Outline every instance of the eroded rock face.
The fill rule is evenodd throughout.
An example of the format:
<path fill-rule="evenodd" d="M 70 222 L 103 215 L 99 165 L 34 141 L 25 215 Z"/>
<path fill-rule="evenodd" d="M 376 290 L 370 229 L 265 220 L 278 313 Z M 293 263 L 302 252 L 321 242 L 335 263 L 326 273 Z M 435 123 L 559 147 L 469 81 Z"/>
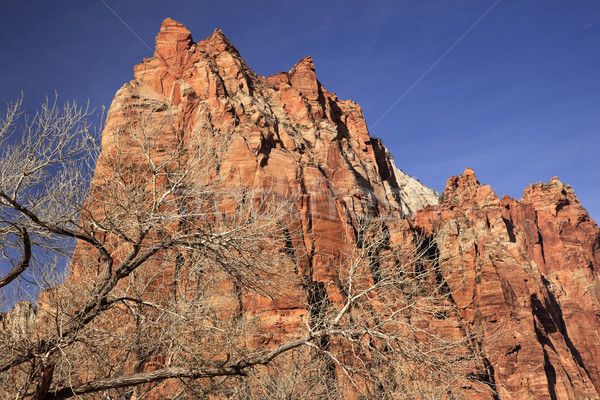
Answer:
<path fill-rule="evenodd" d="M 296 255 L 294 268 L 285 271 L 301 282 L 275 301 L 268 301 L 251 295 L 238 297 L 240 311 L 252 316 L 265 326 L 264 332 L 247 339 L 249 348 L 267 348 L 279 344 L 286 333 L 296 334 L 311 317 L 313 303 L 342 302 L 339 265 L 341 255 L 346 249 L 352 216 L 383 215 L 397 219 L 413 214 L 418 209 L 437 202 L 438 194 L 396 169 L 388 151 L 379 140 L 370 137 L 360 106 L 349 100 L 342 100 L 325 89 L 317 79 L 313 59 L 305 57 L 289 70 L 266 78 L 254 73 L 219 29 L 205 40 L 194 42 L 188 29 L 176 21 L 166 19 L 157 37 L 155 55 L 134 67 L 134 79 L 118 91 L 110 107 L 102 136 L 102 150 L 92 182 L 91 197 L 98 196 L 99 204 L 112 195 L 101 190 L 114 175 L 112 169 L 125 153 L 142 174 L 148 163 L 135 154 L 136 146 L 149 139 L 157 150 L 181 147 L 193 152 L 192 137 L 222 137 L 221 160 L 207 179 L 221 182 L 224 191 L 250 187 L 253 193 L 265 192 L 270 196 L 294 199 L 294 236 L 290 241 Z M 88 245 L 80 242 L 75 251 L 69 283 L 94 281 L 94 250 Z M 177 264 L 161 267 L 160 276 L 152 277 L 151 301 L 161 302 L 161 297 L 174 297 L 177 292 Z M 152 116 L 152 138 L 137 138 L 129 148 L 126 128 L 141 125 L 140 119 Z M 154 369 L 154 359 L 148 362 L 132 354 L 125 368 L 135 371 L 136 365 Z M 104 209 L 90 200 L 90 219 L 104 221 Z M 116 245 L 109 250 L 116 266 L 127 245 L 115 240 Z M 42 308 L 51 308 L 51 293 L 44 293 L 40 301 Z M 235 292 L 233 282 L 221 282 L 218 291 Z M 156 391 L 157 398 L 163 398 L 168 389 Z M 133 176 L 123 180 L 144 181 L 143 177 Z M 123 356 L 116 345 L 115 358 Z M 109 316 L 109 324 L 118 319 Z"/>
<path fill-rule="evenodd" d="M 119 90 L 111 107 L 103 142 L 105 146 L 111 141 L 111 123 L 117 124 L 123 108 L 134 103 L 148 106 L 164 104 L 173 110 L 175 122 L 173 129 L 181 134 L 200 129 L 199 110 L 209 109 L 212 115 L 212 122 L 220 128 L 234 129 L 235 140 L 229 151 L 228 161 L 224 167 L 223 174 L 237 174 L 244 181 L 260 185 L 259 181 L 271 180 L 282 186 L 280 190 L 290 188 L 299 193 L 306 192 L 315 193 L 317 188 L 334 192 L 336 198 L 368 196 L 372 198 L 375 208 L 395 210 L 400 216 L 408 215 L 427 205 L 437 203 L 437 193 L 427 188 L 411 177 L 397 171 L 384 146 L 376 139 L 370 138 L 360 106 L 349 100 L 339 100 L 336 95 L 325 90 L 316 77 L 314 65 L 311 56 L 300 60 L 288 73 L 284 72 L 266 78 L 258 76 L 252 71 L 220 30 L 216 30 L 209 38 L 198 43 L 193 42 L 189 30 L 177 22 L 166 19 L 156 39 L 156 55 L 135 67 L 135 79 Z M 313 200 L 312 207 L 330 209 L 332 204 L 320 205 Z"/>
<path fill-rule="evenodd" d="M 404 215 L 412 215 L 414 211 L 423 209 L 429 205 L 437 204 L 439 200 L 439 193 L 436 191 L 427 187 L 420 182 L 396 167 L 392 160 L 388 160 L 392 165 L 395 179 L 399 187 L 400 192 L 405 194 L 401 197 L 402 201 L 401 205 Z"/>
<path fill-rule="evenodd" d="M 315 282 L 334 282 L 338 273 L 331 266 L 345 243 L 345 234 L 348 215 L 384 214 L 398 218 L 410 215 L 420 208 L 437 203 L 437 193 L 396 169 L 388 151 L 379 140 L 370 137 L 360 106 L 350 100 L 341 100 L 333 93 L 327 91 L 316 78 L 315 67 L 311 57 L 302 58 L 289 72 L 281 72 L 267 78 L 256 75 L 221 31 L 217 30 L 206 39 L 195 44 L 188 29 L 176 21 L 165 19 L 157 37 L 154 57 L 146 59 L 134 68 L 134 79 L 118 91 L 110 108 L 102 138 L 103 154 L 110 154 L 115 145 L 117 131 L 130 119 L 131 109 L 153 110 L 161 127 L 161 146 L 174 146 L 206 128 L 229 138 L 223 150 L 225 160 L 219 168 L 219 178 L 232 187 L 247 186 L 284 196 L 298 198 L 297 206 L 302 222 L 302 253 L 312 255 L 304 259 L 304 270 L 310 270 L 310 279 Z M 339 299 L 340 293 L 331 285 L 330 297 Z M 100 161 L 97 172 L 107 168 Z M 99 180 L 91 185 L 102 185 Z"/>
<path fill-rule="evenodd" d="M 222 32 L 217 30 L 207 39 L 194 44 L 188 29 L 167 18 L 158 35 L 155 55 L 135 67 L 135 79 L 120 89 L 112 105 L 103 139 L 104 146 L 110 146 L 112 123 L 117 124 L 124 107 L 132 104 L 171 108 L 175 121 L 166 140 L 201 128 L 200 110 L 210 109 L 213 124 L 221 130 L 234 129 L 233 140 L 221 172 L 226 177 L 259 187 L 273 187 L 282 192 L 294 192 L 300 195 L 299 208 L 303 218 L 306 254 L 316 254 L 311 263 L 311 279 L 319 283 L 336 281 L 329 256 L 339 249 L 347 213 L 363 214 L 370 212 L 406 217 L 425 207 L 437 204 L 438 194 L 396 168 L 386 149 L 378 140 L 370 138 L 360 106 L 325 90 L 316 77 L 314 62 L 310 57 L 302 59 L 289 71 L 264 78 L 253 73 Z M 554 179 L 549 183 L 533 185 L 526 189 L 522 199 L 498 198 L 490 187 L 479 184 L 472 170 L 467 169 L 462 176 L 449 178 L 441 205 L 418 212 L 414 219 L 416 226 L 426 231 L 436 227 L 446 233 L 445 240 L 438 244 L 445 277 L 452 289 L 464 320 L 484 330 L 486 341 L 483 345 L 489 364 L 489 379 L 501 398 L 597 398 L 600 384 L 597 362 L 600 358 L 599 338 L 600 290 L 597 271 L 600 266 L 599 232 L 568 186 Z M 329 289 L 328 296 L 335 300 L 340 295 Z"/>
<path fill-rule="evenodd" d="M 449 179 L 439 207 L 437 193 L 397 169 L 386 148 L 376 139 L 370 137 L 360 106 L 325 90 L 317 78 L 311 57 L 300 60 L 291 70 L 265 78 L 255 74 L 219 29 L 204 41 L 194 42 L 188 29 L 176 21 L 166 19 L 157 37 L 155 55 L 135 67 L 134 79 L 118 91 L 110 108 L 102 138 L 103 154 L 109 154 L 116 147 L 118 129 L 131 118 L 130 109 L 150 110 L 162 125 L 160 142 L 163 147 L 186 143 L 186 137 L 209 126 L 213 130 L 229 137 L 218 173 L 228 186 L 243 185 L 280 194 L 294 193 L 298 200 L 296 206 L 300 216 L 302 241 L 292 243 L 305 257 L 302 271 L 332 303 L 343 298 L 337 287 L 336 254 L 343 250 L 350 215 L 385 215 L 389 218 L 408 220 L 389 224 L 390 236 L 400 236 L 408 229 L 431 233 L 435 230 L 444 232 L 437 244 L 443 276 L 451 289 L 463 323 L 484 332 L 482 345 L 488 369 L 487 380 L 501 399 L 575 399 L 600 397 L 600 373 L 596 364 L 600 361 L 600 289 L 597 270 L 600 266 L 600 233 L 569 187 L 556 180 L 527 188 L 521 201 L 506 197 L 499 199 L 490 187 L 479 184 L 472 169 Z M 284 331 L 292 331 L 305 312 L 305 299 L 295 301 L 301 292 L 290 295 L 283 310 L 265 307 L 259 310 L 262 319 Z M 70 280 L 82 272 L 85 247 L 77 247 Z M 275 333 L 263 345 L 276 343 Z M 97 171 L 109 168 L 100 161 Z M 97 178 L 92 185 L 103 185 Z"/>
<path fill-rule="evenodd" d="M 420 211 L 416 217 L 417 224 L 427 229 L 436 226 L 446 232 L 446 240 L 440 244 L 440 256 L 446 261 L 443 273 L 456 292 L 454 297 L 461 310 L 462 317 L 475 326 L 481 326 L 485 333 L 485 347 L 488 359 L 493 369 L 493 381 L 501 398 L 538 399 L 565 399 L 598 398 L 600 389 L 597 363 L 599 359 L 600 302 L 598 277 L 600 232 L 570 188 L 555 177 L 547 184 L 534 184 L 525 189 L 522 199 L 498 198 L 490 187 L 481 185 L 470 168 L 461 175 L 449 179 L 439 208 Z"/>

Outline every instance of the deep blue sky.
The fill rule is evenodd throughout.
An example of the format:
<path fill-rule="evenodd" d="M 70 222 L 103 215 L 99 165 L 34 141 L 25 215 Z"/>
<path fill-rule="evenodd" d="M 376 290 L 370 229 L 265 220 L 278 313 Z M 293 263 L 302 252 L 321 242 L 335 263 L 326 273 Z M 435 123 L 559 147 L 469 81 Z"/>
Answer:
<path fill-rule="evenodd" d="M 187 25 L 197 42 L 211 34 L 216 27 L 222 29 L 256 73 L 266 75 L 290 69 L 298 59 L 312 54 L 319 78 L 327 89 L 361 104 L 372 134 L 383 139 L 399 167 L 441 193 L 448 177 L 461 173 L 465 167 L 474 168 L 480 181 L 491 185 L 497 194 L 520 198 L 524 187 L 533 182 L 548 181 L 555 175 L 571 185 L 594 219 L 600 218 L 600 189 L 597 178 L 600 164 L 600 0 L 503 0 L 374 127 L 375 123 L 473 24 L 496 0 L 476 1 L 340 1 L 204 1 L 104 0 L 151 48 L 163 18 L 170 17 Z M 0 104 L 17 98 L 22 90 L 30 108 L 55 91 L 64 99 L 90 100 L 93 107 L 108 106 L 116 90 L 133 77 L 133 66 L 153 54 L 100 0 L 0 1 Z"/>

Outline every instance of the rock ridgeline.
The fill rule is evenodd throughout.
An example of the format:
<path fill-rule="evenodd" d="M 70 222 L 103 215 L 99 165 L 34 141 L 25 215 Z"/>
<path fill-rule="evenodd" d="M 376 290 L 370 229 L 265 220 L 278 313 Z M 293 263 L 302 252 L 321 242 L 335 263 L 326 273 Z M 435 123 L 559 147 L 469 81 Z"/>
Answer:
<path fill-rule="evenodd" d="M 600 399 L 600 374 L 598 368 L 600 353 L 600 283 L 598 272 L 600 264 L 600 233 L 598 227 L 578 201 L 572 189 L 554 177 L 549 183 L 530 185 L 519 201 L 506 196 L 499 199 L 488 185 L 481 185 L 471 169 L 466 169 L 462 176 L 449 178 L 439 206 L 418 212 L 416 219 L 418 225 L 425 228 L 436 225 L 448 231 L 447 239 L 440 248 L 441 259 L 448 259 L 444 273 L 450 285 L 461 282 L 454 297 L 463 318 L 484 328 L 488 355 L 498 396 L 502 399 Z"/>
<path fill-rule="evenodd" d="M 380 214 L 407 219 L 407 224 L 392 224 L 389 229 L 416 229 L 425 233 L 438 229 L 446 234 L 436 246 L 443 266 L 441 272 L 451 289 L 463 323 L 482 328 L 484 334 L 483 351 L 488 373 L 486 379 L 496 392 L 489 399 L 600 399 L 600 277 L 600 232 L 570 188 L 554 178 L 548 183 L 529 186 L 520 200 L 504 197 L 499 199 L 490 187 L 481 185 L 470 168 L 458 177 L 451 177 L 438 205 L 439 194 L 397 169 L 382 142 L 370 137 L 360 106 L 327 91 L 317 79 L 311 57 L 302 58 L 290 71 L 263 78 L 254 73 L 219 29 L 204 41 L 194 42 L 188 29 L 176 21 L 165 19 L 157 37 L 155 54 L 135 67 L 134 79 L 119 89 L 109 110 L 102 141 L 104 153 L 113 147 L 116 132 L 132 107 L 157 113 L 169 108 L 170 118 L 160 140 L 165 146 L 203 128 L 205 111 L 211 114 L 210 124 L 217 130 L 233 132 L 223 151 L 227 154 L 218 172 L 230 185 L 239 182 L 258 188 L 271 188 L 282 193 L 297 193 L 303 236 L 304 254 L 311 258 L 310 280 L 320 284 L 330 301 L 339 301 L 332 264 L 343 243 L 348 215 Z M 292 307 L 286 311 L 270 310 L 284 325 Z"/>
<path fill-rule="evenodd" d="M 402 216 L 406 216 L 427 205 L 437 204 L 439 194 L 395 168 L 387 150 L 377 138 L 370 138 L 360 105 L 348 100 L 341 100 L 333 93 L 328 92 L 316 78 L 315 67 L 311 57 L 302 58 L 289 72 L 282 72 L 266 78 L 256 75 L 221 31 L 217 29 L 208 39 L 194 43 L 188 29 L 176 21 L 165 19 L 156 40 L 156 50 L 153 57 L 136 66 L 134 80 L 119 90 L 111 107 L 109 121 L 118 119 L 117 115 L 135 99 L 135 103 L 151 107 L 157 103 L 168 103 L 178 124 L 174 129 L 189 132 L 199 129 L 202 122 L 197 119 L 198 110 L 206 108 L 210 110 L 213 122 L 219 129 L 235 120 L 236 136 L 228 154 L 222 175 L 237 174 L 243 182 L 259 185 L 261 181 L 270 180 L 282 186 L 277 189 L 292 189 L 298 193 L 331 190 L 337 197 L 352 196 L 372 196 L 376 207 L 382 210 L 395 210 Z M 106 129 L 104 141 L 110 140 L 110 129 Z"/>

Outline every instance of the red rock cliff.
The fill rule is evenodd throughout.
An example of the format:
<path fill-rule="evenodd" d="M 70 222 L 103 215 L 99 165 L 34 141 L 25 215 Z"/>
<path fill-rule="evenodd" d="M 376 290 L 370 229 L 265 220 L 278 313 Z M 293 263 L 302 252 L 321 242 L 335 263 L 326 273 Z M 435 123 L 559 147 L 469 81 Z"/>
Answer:
<path fill-rule="evenodd" d="M 151 109 L 169 109 L 172 120 L 164 130 L 162 141 L 166 144 L 202 129 L 206 121 L 200 115 L 207 110 L 214 129 L 231 132 L 232 138 L 219 174 L 232 183 L 268 188 L 278 193 L 294 193 L 300 197 L 299 205 L 307 247 L 318 258 L 327 258 L 343 244 L 344 226 L 347 212 L 364 214 L 369 210 L 392 213 L 397 217 L 408 215 L 429 204 L 437 204 L 437 193 L 396 169 L 384 146 L 376 139 L 370 138 L 360 106 L 349 100 L 341 100 L 334 94 L 327 91 L 316 78 L 315 68 L 311 57 L 302 58 L 289 72 L 281 72 L 267 78 L 256 75 L 247 65 L 238 52 L 219 29 L 208 38 L 195 44 L 188 29 L 171 19 L 165 19 L 156 40 L 155 55 L 135 67 L 134 79 L 119 90 L 110 108 L 102 140 L 104 153 L 109 152 L 113 145 L 114 134 L 127 118 L 125 111 L 132 108 Z M 316 260 L 313 279 L 322 280 L 331 275 L 326 263 Z"/>
<path fill-rule="evenodd" d="M 344 242 L 349 215 L 377 214 L 397 218 L 410 218 L 408 223 L 390 224 L 392 236 L 410 228 L 427 233 L 439 228 L 446 236 L 436 244 L 444 274 L 460 312 L 461 322 L 484 329 L 483 348 L 488 370 L 487 379 L 501 399 L 576 399 L 600 397 L 600 334 L 600 289 L 597 271 L 600 267 L 600 233 L 569 187 L 554 179 L 548 184 L 535 184 L 526 189 L 522 199 L 498 198 L 488 186 L 482 186 L 469 168 L 462 176 L 450 178 L 438 207 L 436 193 L 398 171 L 381 142 L 370 137 L 360 106 L 327 91 L 317 79 L 312 58 L 301 59 L 291 70 L 265 78 L 255 74 L 220 30 L 196 44 L 187 28 L 167 18 L 157 35 L 155 55 L 135 67 L 134 79 L 118 91 L 109 111 L 102 142 L 104 155 L 115 147 L 116 133 L 131 109 L 150 110 L 159 119 L 165 109 L 171 110 L 159 141 L 166 147 L 183 140 L 192 132 L 202 130 L 208 113 L 213 129 L 231 134 L 224 162 L 217 173 L 230 185 L 243 184 L 280 193 L 297 194 L 303 240 L 292 243 L 306 255 L 308 279 L 326 287 L 324 295 L 334 302 L 342 297 L 335 285 L 338 275 L 332 265 Z M 288 328 L 298 321 L 293 297 L 287 311 L 266 310 L 263 318 L 272 318 L 274 313 Z M 73 275 L 81 274 L 83 251 L 80 246 L 72 268 Z M 97 171 L 107 168 L 101 161 Z M 103 185 L 97 178 L 92 185 Z"/>
<path fill-rule="evenodd" d="M 554 178 L 547 184 L 537 183 L 526 188 L 520 201 L 505 196 L 500 200 L 490 187 L 481 185 L 471 169 L 466 169 L 463 175 L 449 179 L 439 208 L 420 211 L 416 217 L 417 224 L 426 228 L 436 225 L 448 232 L 447 239 L 440 247 L 441 257 L 448 260 L 444 273 L 450 285 L 456 285 L 455 300 L 461 309 L 462 317 L 475 325 L 482 324 L 486 333 L 486 349 L 493 371 L 494 381 L 500 398 L 539 399 L 568 399 L 599 398 L 600 389 L 598 368 L 600 336 L 600 304 L 598 270 L 600 263 L 600 233 L 598 227 L 578 201 L 571 188 Z"/>

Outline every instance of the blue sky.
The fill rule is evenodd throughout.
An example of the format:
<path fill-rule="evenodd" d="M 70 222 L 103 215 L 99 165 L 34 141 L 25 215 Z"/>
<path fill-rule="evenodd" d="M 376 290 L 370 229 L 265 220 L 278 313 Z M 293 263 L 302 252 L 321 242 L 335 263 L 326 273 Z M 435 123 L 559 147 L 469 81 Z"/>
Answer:
<path fill-rule="evenodd" d="M 597 177 L 600 166 L 600 0 L 500 0 L 476 1 L 472 0 L 350 1 L 213 1 L 95 0 L 11 1 L 0 1 L 0 104 L 25 94 L 26 106 L 33 108 L 56 90 L 62 99 L 90 100 L 93 107 L 108 106 L 118 88 L 133 77 L 133 66 L 153 54 L 106 6 L 110 6 L 151 48 L 163 18 L 170 17 L 187 25 L 196 41 L 206 38 L 217 27 L 222 29 L 257 74 L 268 75 L 290 69 L 298 59 L 312 54 L 319 79 L 327 89 L 361 104 L 372 135 L 382 138 L 400 168 L 441 193 L 448 177 L 461 173 L 466 166 L 474 169 L 481 183 L 490 184 L 497 194 L 521 198 L 523 188 L 532 183 L 549 180 L 556 175 L 571 186 L 594 219 L 600 219 L 600 188 Z M 453 44 L 457 44 L 409 93 L 405 93 Z M 402 100 L 379 122 L 380 117 L 402 96 Z M 473 28 L 473 24 L 489 9 L 489 13 Z M 472 30 L 459 42 L 455 42 L 472 26 Z"/>

